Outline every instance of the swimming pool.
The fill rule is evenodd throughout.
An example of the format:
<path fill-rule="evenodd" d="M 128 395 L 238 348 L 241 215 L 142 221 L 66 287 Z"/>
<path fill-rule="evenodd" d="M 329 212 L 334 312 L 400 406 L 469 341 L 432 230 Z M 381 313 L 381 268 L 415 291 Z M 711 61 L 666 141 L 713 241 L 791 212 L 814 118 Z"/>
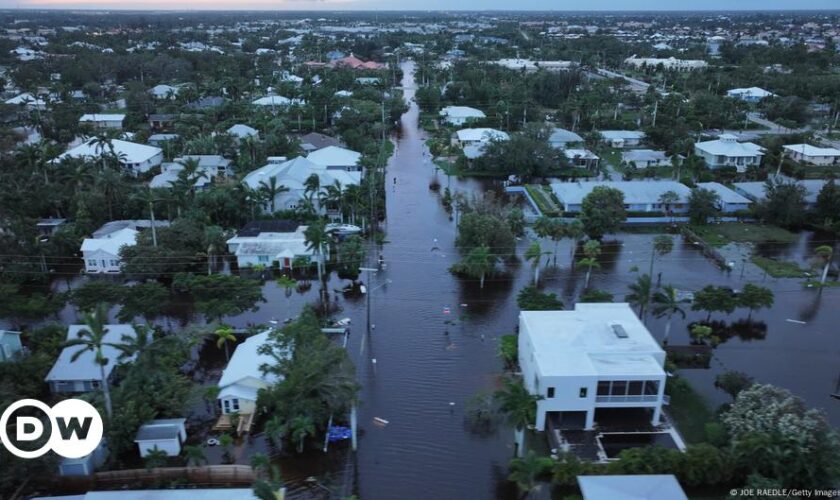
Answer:
<path fill-rule="evenodd" d="M 605 433 L 599 434 L 596 438 L 600 447 L 608 459 L 616 458 L 625 449 L 649 446 L 660 446 L 672 449 L 679 449 L 669 432 L 638 432 L 628 433 Z"/>

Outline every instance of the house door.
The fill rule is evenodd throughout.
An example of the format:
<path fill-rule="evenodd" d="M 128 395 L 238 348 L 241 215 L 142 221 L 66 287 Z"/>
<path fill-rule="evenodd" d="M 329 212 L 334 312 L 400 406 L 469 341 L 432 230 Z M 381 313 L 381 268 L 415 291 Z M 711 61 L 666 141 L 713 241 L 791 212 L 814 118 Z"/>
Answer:
<path fill-rule="evenodd" d="M 106 267 L 106 262 L 107 261 L 103 260 L 101 262 L 101 266 L 104 270 Z"/>
<path fill-rule="evenodd" d="M 230 401 L 226 399 L 227 400 L 223 400 L 223 413 L 227 414 L 231 412 L 230 405 Z"/>
<path fill-rule="evenodd" d="M 287 269 L 291 268 L 291 259 L 288 257 L 284 257 L 283 262 L 283 267 Z"/>

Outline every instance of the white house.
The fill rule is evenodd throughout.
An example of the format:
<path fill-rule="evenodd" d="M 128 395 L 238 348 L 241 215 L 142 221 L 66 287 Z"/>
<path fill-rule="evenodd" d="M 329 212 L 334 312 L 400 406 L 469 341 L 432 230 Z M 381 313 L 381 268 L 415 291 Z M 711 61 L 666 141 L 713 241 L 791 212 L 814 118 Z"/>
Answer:
<path fill-rule="evenodd" d="M 664 151 L 660 151 L 649 149 L 636 149 L 622 152 L 622 165 L 631 165 L 637 168 L 643 168 L 665 166 L 671 166 L 670 158 Z"/>
<path fill-rule="evenodd" d="M 277 265 L 283 269 L 292 269 L 296 258 L 304 257 L 310 262 L 315 262 L 316 256 L 308 247 L 304 233 L 307 228 L 288 221 L 268 221 L 261 227 L 251 229 L 247 227 L 238 232 L 236 236 L 227 241 L 228 251 L 237 257 L 238 268 L 242 269 L 258 265 L 269 266 Z M 270 227 L 273 222 L 282 223 L 274 227 Z"/>
<path fill-rule="evenodd" d="M 121 130 L 123 127 L 123 123 L 125 118 L 125 114 L 83 114 L 79 120 L 79 124 L 82 125 L 89 124 L 96 128 L 105 129 L 112 129 Z"/>
<path fill-rule="evenodd" d="M 0 330 L 0 362 L 4 362 L 13 360 L 23 352 L 23 347 L 20 338 L 21 332 L 5 330 Z"/>
<path fill-rule="evenodd" d="M 332 170 L 323 165 L 319 165 L 301 156 L 290 160 L 281 157 L 274 161 L 269 157 L 269 164 L 249 173 L 242 181 L 252 189 L 258 190 L 268 185 L 271 178 L 276 178 L 276 186 L 285 186 L 289 190 L 274 196 L 274 211 L 296 209 L 306 199 L 306 181 L 313 174 L 318 177 L 322 192 L 329 185 L 334 185 L 337 180 L 341 186 L 359 185 L 361 181 L 361 172 L 356 171 Z M 272 204 L 269 200 L 264 208 L 270 208 Z"/>
<path fill-rule="evenodd" d="M 720 212 L 728 213 L 747 210 L 753 202 L 739 193 L 717 182 L 704 182 L 702 183 L 697 183 L 697 187 L 709 190 L 714 192 L 718 195 L 719 199 L 717 207 Z"/>
<path fill-rule="evenodd" d="M 584 500 L 688 500 L 687 496 L 674 475 L 664 475 L 611 475 L 577 476 L 577 481 Z"/>
<path fill-rule="evenodd" d="M 614 148 L 631 148 L 639 146 L 641 142 L 645 137 L 645 133 L 641 131 L 619 130 L 606 130 L 598 132 L 604 142 Z"/>
<path fill-rule="evenodd" d="M 569 148 L 563 150 L 563 154 L 572 166 L 582 168 L 593 170 L 597 169 L 600 158 L 592 152 L 584 148 Z"/>
<path fill-rule="evenodd" d="M 236 124 L 227 129 L 227 133 L 240 140 L 248 137 L 252 137 L 259 140 L 259 131 L 247 125 L 241 124 Z"/>
<path fill-rule="evenodd" d="M 95 450 L 86 456 L 78 458 L 69 458 L 61 457 L 58 466 L 58 472 L 60 476 L 68 477 L 79 476 L 92 476 L 96 470 L 104 463 L 108 455 L 107 442 L 103 439 Z"/>
<path fill-rule="evenodd" d="M 756 103 L 766 98 L 775 96 L 777 95 L 758 87 L 752 87 L 748 88 L 739 88 L 731 89 L 726 92 L 727 97 L 733 98 L 750 103 Z"/>
<path fill-rule="evenodd" d="M 122 247 L 135 245 L 138 232 L 131 228 L 125 228 L 101 237 L 85 238 L 81 246 L 86 273 L 117 273 L 121 272 L 121 258 L 119 252 Z"/>
<path fill-rule="evenodd" d="M 667 70 L 690 71 L 702 69 L 708 66 L 707 62 L 702 60 L 689 60 L 677 59 L 673 57 L 665 58 L 639 58 L 634 55 L 624 61 L 625 65 L 641 68 L 647 67 L 657 69 L 660 65 Z"/>
<path fill-rule="evenodd" d="M 100 388 L 102 381 L 102 372 L 96 360 L 96 354 L 91 351 L 84 351 L 73 361 L 73 357 L 77 352 L 83 350 L 84 346 L 68 346 L 63 349 L 45 379 L 49 385 L 51 392 L 56 394 L 67 393 L 85 393 Z M 102 348 L 102 355 L 107 361 L 103 368 L 105 379 L 109 378 L 115 366 L 121 362 L 119 358 L 121 353 L 113 344 L 121 344 L 124 336 L 132 338 L 137 336 L 132 325 L 109 324 L 105 326 L 104 342 Z M 85 325 L 68 325 L 67 341 L 79 338 L 79 333 L 89 328 Z"/>
<path fill-rule="evenodd" d="M 481 110 L 470 107 L 462 106 L 447 106 L 440 110 L 439 115 L 443 121 L 452 125 L 461 126 L 466 124 L 471 121 L 478 120 L 486 118 L 486 115 Z"/>
<path fill-rule="evenodd" d="M 548 140 L 551 147 L 558 149 L 565 149 L 571 147 L 575 147 L 583 144 L 584 140 L 579 134 L 562 128 L 554 128 Z"/>
<path fill-rule="evenodd" d="M 149 92 L 157 99 L 173 99 L 177 96 L 180 91 L 179 87 L 163 84 L 159 84 L 150 89 Z"/>
<path fill-rule="evenodd" d="M 115 154 L 119 157 L 121 165 L 131 173 L 145 173 L 162 163 L 163 157 L 163 150 L 157 147 L 135 143 L 117 139 L 112 139 L 111 143 Z M 66 158 L 85 158 L 91 160 L 98 160 L 105 154 L 111 153 L 108 145 L 102 145 L 90 140 L 86 140 L 81 144 L 58 156 L 55 161 L 60 161 Z"/>
<path fill-rule="evenodd" d="M 5 101 L 5 104 L 9 105 L 24 106 L 29 110 L 33 110 L 37 109 L 42 111 L 46 109 L 46 102 L 42 99 L 30 93 L 23 93 Z"/>
<path fill-rule="evenodd" d="M 252 105 L 263 107 L 286 107 L 294 105 L 305 105 L 305 101 L 301 99 L 292 99 L 281 96 L 271 95 L 273 96 L 267 96 L 257 99 L 252 102 Z"/>
<path fill-rule="evenodd" d="M 690 188 L 678 182 L 667 180 L 660 181 L 646 180 L 639 181 L 598 181 L 564 182 L 551 184 L 551 188 L 566 212 L 580 212 L 584 198 L 591 193 L 595 187 L 602 186 L 613 188 L 622 192 L 624 196 L 624 206 L 627 211 L 640 212 L 660 212 L 683 213 L 688 210 L 688 198 L 690 194 Z M 674 193 L 679 197 L 677 201 L 666 207 L 661 200 L 663 195 L 670 192 Z"/>
<path fill-rule="evenodd" d="M 225 177 L 233 175 L 232 161 L 219 155 L 186 155 L 180 158 L 175 158 L 173 162 L 169 162 L 161 164 L 161 173 L 152 178 L 149 184 L 150 188 L 171 188 L 175 182 L 179 179 L 179 175 L 184 169 L 184 163 L 191 160 L 196 160 L 198 163 L 198 168 L 194 177 L 194 188 L 201 189 L 212 183 L 215 178 L 220 177 Z"/>
<path fill-rule="evenodd" d="M 220 390 L 218 397 L 219 405 L 223 414 L 239 413 L 241 415 L 251 415 L 255 412 L 258 391 L 271 385 L 281 380 L 278 376 L 271 374 L 264 374 L 260 365 L 276 363 L 275 359 L 270 355 L 260 353 L 258 348 L 267 343 L 270 330 L 248 338 L 236 348 L 221 376 L 218 386 Z"/>
<path fill-rule="evenodd" d="M 759 166 L 764 153 L 763 148 L 751 142 L 739 143 L 734 135 L 728 134 L 723 134 L 716 140 L 695 143 L 695 154 L 702 157 L 709 168 L 735 167 L 738 173 L 744 173 L 749 166 Z"/>
<path fill-rule="evenodd" d="M 349 172 L 356 172 L 361 171 L 361 166 L 359 163 L 362 155 L 358 152 L 337 146 L 329 146 L 313 151 L 307 155 L 306 159 L 329 170 L 343 170 Z"/>
<path fill-rule="evenodd" d="M 576 422 L 584 429 L 591 430 L 597 423 L 599 409 L 631 408 L 637 410 L 641 408 L 649 411 L 652 425 L 659 425 L 666 378 L 664 369 L 665 353 L 627 303 L 578 303 L 572 311 L 521 311 L 519 325 L 518 354 L 524 385 L 530 393 L 545 398 L 537 402 L 536 428 L 543 432 L 548 419 L 554 424 L 568 426 Z"/>
<path fill-rule="evenodd" d="M 486 143 L 492 141 L 505 141 L 509 140 L 509 135 L 505 132 L 491 128 L 467 128 L 456 131 L 453 135 L 451 142 L 453 146 L 459 146 L 463 148 L 469 145 L 473 145 L 481 143 Z"/>
<path fill-rule="evenodd" d="M 146 457 L 155 448 L 166 453 L 170 457 L 179 455 L 181 451 L 181 447 L 187 438 L 185 425 L 186 419 L 182 418 L 174 418 L 172 419 L 157 419 L 146 422 L 138 429 L 134 442 L 137 444 L 139 453 L 141 457 Z"/>
<path fill-rule="evenodd" d="M 815 147 L 807 144 L 784 145 L 783 148 L 788 157 L 800 163 L 819 166 L 835 166 L 840 164 L 840 149 Z"/>

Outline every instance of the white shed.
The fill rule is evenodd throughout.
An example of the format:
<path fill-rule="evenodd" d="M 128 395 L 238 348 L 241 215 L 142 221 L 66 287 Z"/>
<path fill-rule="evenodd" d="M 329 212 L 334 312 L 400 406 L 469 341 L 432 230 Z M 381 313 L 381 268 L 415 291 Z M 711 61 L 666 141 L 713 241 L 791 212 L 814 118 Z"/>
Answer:
<path fill-rule="evenodd" d="M 160 419 L 152 420 L 142 425 L 138 431 L 135 440 L 141 457 L 146 457 L 155 447 L 160 450 L 166 452 L 168 456 L 176 456 L 180 454 L 181 450 L 181 445 L 186 441 L 186 434 L 185 425 L 186 419 L 182 418 L 174 419 Z"/>

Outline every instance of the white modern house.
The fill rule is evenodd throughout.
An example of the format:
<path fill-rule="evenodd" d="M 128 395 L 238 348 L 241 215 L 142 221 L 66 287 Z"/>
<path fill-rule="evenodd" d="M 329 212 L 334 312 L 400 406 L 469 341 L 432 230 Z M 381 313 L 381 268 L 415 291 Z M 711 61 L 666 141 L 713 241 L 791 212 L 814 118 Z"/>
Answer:
<path fill-rule="evenodd" d="M 262 265 L 267 267 L 276 265 L 282 269 L 293 269 L 295 260 L 300 257 L 305 258 L 310 262 L 315 262 L 317 257 L 308 247 L 304 233 L 307 228 L 288 221 L 267 221 L 267 223 L 276 222 L 286 224 L 275 224 L 276 227 L 264 227 L 251 230 L 247 227 L 238 232 L 237 236 L 227 240 L 228 251 L 236 256 L 238 267 L 242 269 Z"/>
<path fill-rule="evenodd" d="M 564 182 L 551 184 L 551 188 L 566 212 L 580 212 L 584 198 L 591 193 L 595 187 L 604 186 L 619 190 L 623 193 L 625 210 L 635 212 L 660 212 L 683 213 L 688 210 L 688 198 L 690 194 L 690 188 L 678 182 L 667 180 L 658 181 L 648 180 L 638 181 L 598 181 Z M 666 207 L 662 202 L 662 196 L 667 193 L 675 193 L 679 200 Z"/>
<path fill-rule="evenodd" d="M 649 149 L 634 149 L 622 152 L 622 165 L 633 166 L 636 168 L 642 168 L 666 166 L 671 166 L 671 159 L 664 151 L 660 151 Z"/>
<path fill-rule="evenodd" d="M 292 99 L 282 96 L 271 95 L 256 99 L 251 104 L 255 106 L 266 107 L 286 107 L 294 105 L 305 105 L 305 101 L 301 99 Z"/>
<path fill-rule="evenodd" d="M 325 166 L 317 164 L 306 158 L 299 156 L 289 161 L 282 157 L 275 159 L 269 158 L 269 164 L 247 174 L 242 181 L 252 189 L 258 190 L 268 185 L 271 178 L 276 178 L 276 186 L 284 186 L 290 190 L 275 195 L 274 204 L 275 211 L 297 209 L 306 197 L 306 181 L 312 175 L 317 175 L 322 192 L 328 185 L 334 185 L 336 181 L 343 187 L 350 185 L 359 185 L 361 181 L 361 172 L 333 169 L 329 169 Z M 267 202 L 264 208 L 269 209 L 272 202 Z M 317 195 L 315 199 L 317 209 Z"/>
<path fill-rule="evenodd" d="M 46 102 L 42 99 L 30 93 L 23 93 L 5 101 L 6 105 L 23 106 L 30 110 L 40 110 L 42 111 L 46 109 Z"/>
<path fill-rule="evenodd" d="M 719 200 L 717 205 L 718 210 L 724 213 L 730 213 L 749 209 L 752 201 L 739 193 L 717 182 L 704 182 L 702 183 L 697 183 L 697 187 L 709 190 L 715 192 L 718 196 Z"/>
<path fill-rule="evenodd" d="M 593 170 L 597 169 L 600 158 L 588 149 L 582 148 L 569 148 L 563 150 L 563 154 L 572 166 Z"/>
<path fill-rule="evenodd" d="M 130 227 L 127 227 L 100 237 L 85 238 L 81 246 L 86 273 L 121 273 L 121 264 L 120 249 L 125 246 L 135 246 L 138 232 Z"/>
<path fill-rule="evenodd" d="M 161 148 L 117 139 L 112 139 L 111 145 L 121 164 L 130 174 L 145 173 L 161 164 L 163 160 L 163 152 Z M 95 161 L 100 159 L 105 154 L 110 154 L 110 148 L 106 145 L 101 145 L 90 140 L 86 140 L 79 145 L 58 156 L 55 161 L 60 161 L 66 158 L 81 158 Z"/>
<path fill-rule="evenodd" d="M 259 132 L 254 128 L 244 124 L 235 124 L 227 129 L 227 133 L 239 140 L 246 139 L 244 138 L 252 137 L 255 139 L 259 139 Z"/>
<path fill-rule="evenodd" d="M 89 124 L 96 128 L 103 129 L 108 129 L 121 130 L 123 127 L 123 123 L 125 118 L 125 114 L 83 114 L 79 120 L 79 125 L 84 125 Z"/>
<path fill-rule="evenodd" d="M 795 144 L 782 146 L 786 155 L 793 160 L 807 165 L 824 166 L 833 166 L 840 165 L 840 149 L 815 147 L 807 144 Z"/>
<path fill-rule="evenodd" d="M 221 376 L 218 386 L 220 390 L 218 397 L 219 405 L 223 414 L 239 413 L 241 415 L 253 415 L 256 409 L 257 392 L 281 380 L 278 376 L 263 373 L 261 365 L 277 362 L 271 355 L 259 353 L 259 348 L 267 342 L 271 329 L 248 338 L 244 342 L 237 346 Z"/>
<path fill-rule="evenodd" d="M 149 92 L 157 99 L 173 99 L 177 96 L 180 91 L 180 87 L 163 84 L 159 84 L 150 89 Z"/>
<path fill-rule="evenodd" d="M 764 148 L 751 142 L 739 143 L 734 135 L 724 134 L 715 140 L 695 143 L 695 154 L 702 157 L 709 168 L 735 167 L 738 173 L 743 173 L 751 166 L 759 166 L 764 153 Z"/>
<path fill-rule="evenodd" d="M 443 121 L 449 124 L 457 126 L 462 126 L 472 121 L 484 119 L 486 116 L 483 111 L 475 108 L 463 106 L 447 106 L 440 110 L 439 115 Z"/>
<path fill-rule="evenodd" d="M 577 422 L 582 429 L 591 430 L 597 427 L 599 409 L 643 409 L 649 413 L 652 425 L 659 425 L 664 396 L 666 374 L 664 370 L 665 353 L 627 303 L 578 303 L 572 311 L 521 311 L 519 321 L 518 356 L 524 384 L 530 393 L 545 398 L 537 402 L 536 429 L 543 432 L 548 421 L 567 427 Z"/>
<path fill-rule="evenodd" d="M 17 331 L 0 330 L 0 362 L 12 361 L 23 352 L 23 347 L 20 338 L 21 332 Z"/>
<path fill-rule="evenodd" d="M 509 140 L 509 135 L 505 132 L 491 128 L 467 128 L 456 131 L 451 138 L 451 145 L 463 148 L 470 145 L 475 145 L 492 141 L 505 141 Z"/>
<path fill-rule="evenodd" d="M 688 500 L 687 496 L 674 475 L 651 475 L 641 474 L 639 475 L 613 475 L 577 476 L 577 481 L 584 500 Z"/>
<path fill-rule="evenodd" d="M 645 133 L 641 131 L 619 130 L 605 130 L 598 132 L 603 141 L 611 147 L 620 149 L 627 148 L 633 148 L 639 146 L 645 137 Z"/>
<path fill-rule="evenodd" d="M 102 381 L 102 374 L 94 352 L 86 351 L 73 361 L 74 355 L 85 347 L 81 346 L 68 346 L 63 349 L 45 379 L 53 394 L 82 393 L 92 391 L 100 388 Z M 136 333 L 132 325 L 110 324 L 105 326 L 104 343 L 102 347 L 102 353 L 107 362 L 104 366 L 104 373 L 106 380 L 110 377 L 115 366 L 120 363 L 120 351 L 111 344 L 122 344 L 124 336 L 136 337 Z M 89 328 L 85 325 L 68 325 L 67 341 L 79 338 L 79 333 Z"/>
<path fill-rule="evenodd" d="M 731 89 L 726 92 L 727 97 L 736 99 L 750 103 L 757 103 L 766 98 L 777 96 L 773 93 L 758 87 L 751 87 L 749 88 L 739 88 Z"/>
<path fill-rule="evenodd" d="M 313 163 L 324 167 L 328 170 L 342 170 L 348 172 L 360 172 L 362 168 L 360 164 L 361 153 L 345 148 L 331 145 L 311 152 L 307 155 L 306 159 Z"/>
<path fill-rule="evenodd" d="M 209 185 L 218 177 L 225 177 L 233 175 L 232 161 L 219 155 L 187 155 L 180 158 L 175 158 L 173 162 L 166 162 L 161 165 L 161 173 L 152 178 L 149 184 L 150 188 L 171 188 L 175 182 L 179 179 L 179 175 L 184 169 L 184 165 L 187 161 L 194 160 L 198 162 L 198 168 L 194 177 L 194 188 L 201 189 Z"/>
<path fill-rule="evenodd" d="M 146 422 L 138 429 L 134 442 L 137 444 L 139 453 L 141 457 L 146 457 L 155 448 L 166 453 L 170 457 L 179 455 L 181 451 L 181 446 L 185 442 L 187 437 L 185 425 L 186 419 L 182 418 L 175 418 L 171 419 L 157 419 Z"/>

